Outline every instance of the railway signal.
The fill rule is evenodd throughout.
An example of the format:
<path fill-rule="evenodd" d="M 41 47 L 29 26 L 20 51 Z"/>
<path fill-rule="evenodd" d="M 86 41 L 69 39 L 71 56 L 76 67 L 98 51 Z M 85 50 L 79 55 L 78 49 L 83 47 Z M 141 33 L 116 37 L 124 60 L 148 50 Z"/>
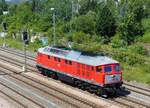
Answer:
<path fill-rule="evenodd" d="M 3 39 L 3 47 L 7 46 L 6 45 L 6 42 L 5 38 L 7 34 L 7 23 L 5 22 L 2 23 L 3 33 L 2 35 Z"/>
<path fill-rule="evenodd" d="M 27 63 L 26 50 L 26 45 L 29 44 L 29 36 L 27 31 L 23 31 L 22 34 L 22 39 L 24 43 L 24 62 L 23 71 L 26 72 L 27 70 Z"/>
<path fill-rule="evenodd" d="M 27 31 L 23 31 L 22 34 L 22 40 L 23 40 L 25 44 L 29 44 L 29 39 L 28 32 Z"/>

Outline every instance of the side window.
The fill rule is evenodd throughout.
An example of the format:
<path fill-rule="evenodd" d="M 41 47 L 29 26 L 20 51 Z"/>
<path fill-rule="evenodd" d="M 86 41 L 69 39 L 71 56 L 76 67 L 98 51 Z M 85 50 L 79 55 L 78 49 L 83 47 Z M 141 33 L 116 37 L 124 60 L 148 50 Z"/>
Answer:
<path fill-rule="evenodd" d="M 92 65 L 91 70 L 94 71 L 94 67 Z"/>
<path fill-rule="evenodd" d="M 57 59 L 58 58 L 54 57 L 54 60 L 57 61 Z"/>
<path fill-rule="evenodd" d="M 61 59 L 56 57 L 54 57 L 54 60 L 60 62 L 61 62 Z"/>
<path fill-rule="evenodd" d="M 69 64 L 72 65 L 72 61 L 69 61 Z"/>
<path fill-rule="evenodd" d="M 68 60 L 65 60 L 65 63 L 68 64 Z"/>
<path fill-rule="evenodd" d="M 104 68 L 104 72 L 107 72 L 105 73 L 110 72 L 112 71 L 112 66 L 105 66 Z"/>
<path fill-rule="evenodd" d="M 99 66 L 96 68 L 96 72 L 102 72 L 102 68 L 103 67 Z"/>
<path fill-rule="evenodd" d="M 61 63 L 61 59 L 59 58 L 57 58 L 59 63 L 60 61 Z"/>
<path fill-rule="evenodd" d="M 72 61 L 66 60 L 65 59 L 65 63 L 71 65 L 72 65 Z"/>
<path fill-rule="evenodd" d="M 48 54 L 48 59 L 50 59 L 50 56 Z"/>

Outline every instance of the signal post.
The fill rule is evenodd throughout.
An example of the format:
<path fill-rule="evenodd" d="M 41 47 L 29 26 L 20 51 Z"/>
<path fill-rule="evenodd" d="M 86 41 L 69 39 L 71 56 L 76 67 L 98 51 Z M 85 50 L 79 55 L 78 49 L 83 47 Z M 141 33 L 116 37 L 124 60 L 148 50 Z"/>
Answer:
<path fill-rule="evenodd" d="M 24 48 L 24 61 L 23 72 L 27 72 L 27 60 L 26 47 L 29 43 L 29 39 L 28 32 L 27 31 L 23 31 L 22 33 L 22 37 Z"/>

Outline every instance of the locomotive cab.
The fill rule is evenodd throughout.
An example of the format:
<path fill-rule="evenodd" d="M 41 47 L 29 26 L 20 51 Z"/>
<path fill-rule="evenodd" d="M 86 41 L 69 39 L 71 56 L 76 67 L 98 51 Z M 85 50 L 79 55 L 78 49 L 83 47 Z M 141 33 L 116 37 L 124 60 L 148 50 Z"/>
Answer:
<path fill-rule="evenodd" d="M 107 85 L 111 85 L 115 83 L 119 83 L 122 82 L 122 73 L 120 68 L 120 64 L 105 64 L 107 65 L 97 66 L 96 67 L 96 71 L 97 75 L 101 75 L 99 74 L 103 75 L 103 82 L 102 80 L 103 84 Z"/>
<path fill-rule="evenodd" d="M 119 91 L 120 89 L 120 88 L 122 85 L 122 73 L 120 68 L 120 64 L 118 63 L 114 63 L 112 64 L 105 64 L 98 66 L 96 66 L 96 71 L 97 75 L 96 75 L 98 79 L 97 80 L 97 81 L 102 82 L 103 86 L 103 92 L 102 96 L 107 97 L 106 94 L 111 96 L 112 94 L 112 96 L 116 94 L 118 89 Z"/>
<path fill-rule="evenodd" d="M 114 83 L 120 83 L 120 81 L 122 81 L 121 75 L 122 77 L 121 73 L 122 74 L 120 69 L 120 65 L 118 64 L 111 64 L 113 65 L 108 65 L 104 66 L 104 84 L 110 84 L 110 85 Z"/>
<path fill-rule="evenodd" d="M 104 78 L 104 86 L 107 93 L 107 94 L 111 95 L 112 94 L 113 95 L 117 93 L 117 90 L 120 90 L 121 87 L 123 82 L 122 81 L 122 73 L 120 68 L 120 64 L 108 64 L 110 65 L 105 65 L 103 66 Z"/>

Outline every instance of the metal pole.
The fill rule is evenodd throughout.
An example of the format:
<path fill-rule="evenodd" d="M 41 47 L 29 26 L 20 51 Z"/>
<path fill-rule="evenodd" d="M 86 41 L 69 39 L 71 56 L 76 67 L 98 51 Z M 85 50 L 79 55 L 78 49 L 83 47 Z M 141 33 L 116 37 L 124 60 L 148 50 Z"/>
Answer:
<path fill-rule="evenodd" d="M 26 45 L 24 41 L 24 70 L 22 71 L 26 72 L 27 70 L 27 61 L 26 58 L 27 60 L 26 55 Z"/>
<path fill-rule="evenodd" d="M 71 2 L 71 19 L 73 19 L 74 15 L 74 4 L 73 0 Z M 72 23 L 70 21 L 70 34 L 72 31 Z"/>
<path fill-rule="evenodd" d="M 4 44 L 3 42 L 5 48 L 6 46 L 6 30 L 4 30 L 5 35 L 4 38 Z"/>
<path fill-rule="evenodd" d="M 4 28 L 3 33 L 4 31 L 3 43 L 3 47 L 6 47 L 6 34 L 7 32 Z"/>
<path fill-rule="evenodd" d="M 56 43 L 55 41 L 56 41 L 55 37 L 56 39 L 56 34 L 55 23 L 56 23 L 55 20 L 55 10 L 53 10 L 53 41 L 55 43 L 53 43 L 55 47 Z"/>
<path fill-rule="evenodd" d="M 71 19 L 73 19 L 74 15 L 74 1 L 72 0 L 72 15 Z"/>
<path fill-rule="evenodd" d="M 5 47 L 5 35 L 3 38 L 3 47 Z M 5 32 L 4 31 L 4 33 L 5 33 Z"/>
<path fill-rule="evenodd" d="M 27 63 L 26 50 L 26 42 L 25 41 L 27 40 L 24 40 L 23 44 L 24 56 L 24 64 L 22 68 L 23 72 L 27 72 Z"/>

